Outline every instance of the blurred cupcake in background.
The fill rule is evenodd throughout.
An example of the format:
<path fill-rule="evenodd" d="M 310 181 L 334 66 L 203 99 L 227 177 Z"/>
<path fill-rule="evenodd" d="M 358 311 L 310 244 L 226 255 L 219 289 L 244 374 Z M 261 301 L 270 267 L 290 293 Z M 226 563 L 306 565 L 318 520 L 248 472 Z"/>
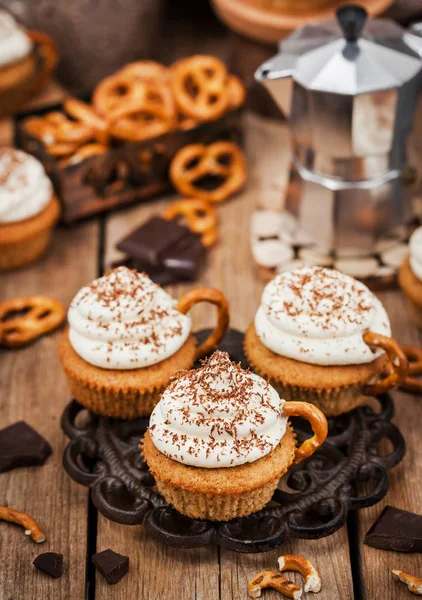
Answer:
<path fill-rule="evenodd" d="M 34 74 L 36 67 L 36 62 L 33 50 L 33 43 L 31 39 L 24 29 L 19 25 L 12 15 L 3 10 L 0 10 L 0 94 L 16 87 L 30 78 Z"/>
<path fill-rule="evenodd" d="M 422 227 L 418 227 L 412 235 L 409 242 L 409 254 L 401 266 L 398 274 L 399 284 L 402 290 L 408 299 L 410 306 L 418 327 L 422 329 Z"/>

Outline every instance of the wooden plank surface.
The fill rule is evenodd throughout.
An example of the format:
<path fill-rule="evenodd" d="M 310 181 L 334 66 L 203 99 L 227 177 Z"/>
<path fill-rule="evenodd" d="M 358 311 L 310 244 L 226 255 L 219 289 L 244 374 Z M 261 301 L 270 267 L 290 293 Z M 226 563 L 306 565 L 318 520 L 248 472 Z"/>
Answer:
<path fill-rule="evenodd" d="M 0 475 L 0 504 L 28 512 L 38 520 L 48 538 L 44 544 L 37 545 L 23 534 L 23 529 L 0 522 L 0 600 L 21 600 L 41 598 L 63 600 L 84 598 L 87 527 L 87 491 L 70 480 L 62 466 L 62 454 L 67 441 L 60 428 L 60 416 L 69 398 L 66 382 L 59 363 L 57 347 L 60 332 L 56 332 L 21 350 L 2 350 L 0 357 L 0 427 L 6 426 L 23 419 L 48 440 L 52 446 L 53 453 L 44 466 L 16 470 Z M 13 297 L 40 293 L 54 296 L 67 305 L 77 289 L 96 275 L 97 263 L 98 229 L 94 222 L 71 231 L 57 230 L 48 256 L 35 265 L 0 277 L 0 300 Z M 63 553 L 65 561 L 65 574 L 60 580 L 53 580 L 35 570 L 31 563 L 37 555 L 47 550 Z"/>

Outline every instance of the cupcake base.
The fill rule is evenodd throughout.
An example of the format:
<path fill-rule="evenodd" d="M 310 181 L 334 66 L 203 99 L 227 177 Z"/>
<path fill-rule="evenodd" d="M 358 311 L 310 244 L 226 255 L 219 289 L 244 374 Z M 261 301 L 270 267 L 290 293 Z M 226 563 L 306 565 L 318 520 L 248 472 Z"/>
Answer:
<path fill-rule="evenodd" d="M 218 521 L 226 521 L 251 514 L 260 510 L 269 502 L 281 478 L 294 461 L 296 445 L 295 435 L 289 424 L 280 444 L 266 456 L 256 461 L 235 467 L 221 468 L 204 468 L 185 465 L 167 457 L 154 446 L 148 430 L 144 436 L 142 451 L 149 468 L 156 481 L 157 488 L 169 504 L 181 513 L 191 518 Z"/>
<path fill-rule="evenodd" d="M 419 280 L 413 272 L 410 265 L 410 259 L 408 257 L 401 266 L 398 273 L 398 280 L 401 288 L 408 300 L 410 311 L 418 328 L 422 329 L 422 281 Z"/>
<path fill-rule="evenodd" d="M 37 260 L 46 252 L 51 241 L 52 231 L 59 217 L 60 211 L 60 203 L 54 195 L 50 202 L 44 210 L 40 213 L 31 218 L 13 223 L 8 223 L 0 224 L 0 271 L 6 271 L 25 266 Z"/>
<path fill-rule="evenodd" d="M 104 416 L 125 419 L 132 419 L 150 415 L 171 378 L 177 371 L 190 369 L 195 362 L 196 342 L 194 337 L 190 336 L 182 347 L 173 356 L 152 366 L 138 369 L 128 370 L 103 369 L 88 363 L 77 354 L 70 343 L 67 329 L 62 336 L 59 347 L 61 360 L 67 379 L 71 394 L 83 405 L 92 412 Z"/>
<path fill-rule="evenodd" d="M 27 81 L 32 77 L 36 70 L 36 59 L 33 51 L 31 54 L 19 61 L 13 64 L 0 69 L 0 93 L 8 91 L 19 86 Z"/>
<path fill-rule="evenodd" d="M 272 386 L 276 389 L 282 398 L 288 401 L 300 401 L 312 403 L 322 410 L 326 416 L 335 416 L 348 412 L 361 405 L 366 403 L 367 397 L 362 390 L 366 385 L 375 383 L 384 372 L 388 365 L 388 359 L 386 355 L 382 355 L 370 363 L 354 365 L 326 366 L 314 365 L 278 355 L 264 346 L 258 338 L 254 325 L 252 323 L 245 334 L 244 348 L 246 356 L 251 366 L 256 373 L 267 379 Z"/>

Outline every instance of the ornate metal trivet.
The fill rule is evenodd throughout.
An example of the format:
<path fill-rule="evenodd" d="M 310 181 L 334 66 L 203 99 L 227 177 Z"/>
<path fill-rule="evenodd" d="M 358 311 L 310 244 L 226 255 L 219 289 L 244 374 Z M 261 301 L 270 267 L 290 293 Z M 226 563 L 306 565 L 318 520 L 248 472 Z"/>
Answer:
<path fill-rule="evenodd" d="M 103 515 L 113 521 L 129 525 L 142 524 L 151 535 L 169 545 L 188 548 L 205 546 L 214 543 L 241 552 L 263 552 L 278 546 L 288 537 L 315 539 L 331 535 L 345 523 L 348 511 L 370 506 L 380 501 L 386 494 L 388 487 L 388 470 L 400 463 L 405 451 L 405 442 L 398 428 L 390 422 L 394 411 L 391 397 L 386 395 L 379 398 L 380 410 L 377 414 L 370 406 L 361 407 L 350 413 L 329 420 L 329 435 L 322 448 L 306 461 L 291 469 L 267 506 L 254 515 L 224 523 L 194 520 L 180 515 L 156 492 L 153 479 L 138 448 L 140 439 L 148 426 L 148 418 L 126 421 L 97 417 L 87 412 L 76 400 L 72 400 L 65 410 L 62 419 L 62 428 L 71 440 L 64 453 L 64 466 L 70 476 L 77 482 L 90 488 L 94 504 Z M 234 360 L 245 362 L 242 352 L 242 333 L 231 330 L 221 345 L 221 349 L 229 352 Z M 293 422 L 299 441 L 309 435 L 301 421 Z M 384 438 L 389 439 L 392 449 L 388 455 L 381 455 L 378 443 Z M 81 413 L 86 413 L 85 425 L 80 425 Z"/>

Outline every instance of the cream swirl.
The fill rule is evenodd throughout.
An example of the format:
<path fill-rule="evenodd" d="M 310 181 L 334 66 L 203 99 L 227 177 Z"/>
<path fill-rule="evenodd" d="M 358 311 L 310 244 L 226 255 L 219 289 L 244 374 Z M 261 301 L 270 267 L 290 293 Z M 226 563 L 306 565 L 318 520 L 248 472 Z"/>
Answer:
<path fill-rule="evenodd" d="M 300 361 L 320 365 L 346 365 L 368 363 L 383 353 L 381 349 L 374 353 L 364 342 L 363 335 L 367 330 L 390 337 L 391 329 L 387 314 L 381 303 L 365 285 L 349 276 L 334 270 L 317 267 L 307 267 L 280 274 L 265 287 L 261 303 L 255 317 L 255 328 L 260 341 L 268 348 L 277 354 Z"/>
<path fill-rule="evenodd" d="M 106 369 L 128 370 L 151 366 L 175 354 L 183 345 L 191 332 L 191 318 L 175 310 L 176 301 L 160 287 L 151 281 L 145 273 L 139 273 L 120 266 L 80 290 L 71 303 L 68 313 L 70 343 L 77 354 L 90 364 Z"/>
<path fill-rule="evenodd" d="M 415 230 L 410 239 L 409 243 L 410 263 L 411 269 L 416 277 L 422 282 L 422 227 Z"/>
<path fill-rule="evenodd" d="M 21 60 L 30 54 L 33 44 L 23 28 L 20 27 L 12 15 L 5 11 L 0 10 L 0 70 Z"/>
<path fill-rule="evenodd" d="M 33 217 L 42 211 L 51 200 L 53 192 L 52 185 L 41 163 L 33 157 L 19 150 L 11 148 L 1 148 L 0 153 L 0 224 L 21 221 Z"/>
<path fill-rule="evenodd" d="M 217 350 L 199 369 L 179 373 L 165 391 L 151 416 L 149 429 L 152 440 L 157 449 L 169 458 L 187 465 L 206 468 L 231 467 L 258 460 L 272 451 L 280 442 L 286 431 L 287 418 L 283 416 L 284 402 L 273 387 L 260 377 L 231 362 L 227 354 Z"/>

